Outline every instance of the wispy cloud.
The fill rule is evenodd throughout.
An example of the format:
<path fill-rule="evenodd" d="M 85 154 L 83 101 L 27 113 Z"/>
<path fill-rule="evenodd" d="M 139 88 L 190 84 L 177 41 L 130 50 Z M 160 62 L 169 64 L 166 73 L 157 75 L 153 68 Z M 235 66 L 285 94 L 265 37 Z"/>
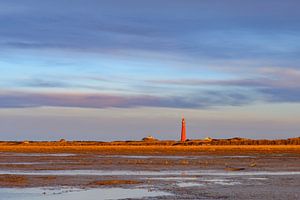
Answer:
<path fill-rule="evenodd" d="M 74 94 L 52 93 L 13 92 L 1 92 L 0 97 L 0 107 L 3 108 L 36 107 L 48 106 L 61 107 L 70 107 L 93 108 L 100 108 L 117 107 L 121 108 L 136 107 L 158 107 L 181 108 L 208 108 L 214 106 L 219 106 L 230 105 L 234 106 L 247 104 L 252 101 L 247 96 L 240 93 L 216 91 L 205 92 L 188 96 L 172 96 L 168 97 L 164 96 L 138 95 L 125 95 L 99 94 Z"/>
<path fill-rule="evenodd" d="M 266 11 L 263 7 L 275 3 L 271 1 L 254 1 L 246 6 L 244 2 L 232 0 L 225 2 L 211 3 L 207 1 L 192 1 L 188 3 L 177 1 L 153 1 L 149 3 L 129 0 L 125 5 L 122 1 L 104 2 L 106 1 L 91 1 L 83 10 L 81 1 L 71 2 L 54 0 L 49 3 L 42 3 L 36 0 L 30 0 L 31 4 L 13 0 L 9 4 L 1 2 L 7 8 L 22 7 L 22 12 L 13 13 L 0 16 L 0 24 L 6 29 L 0 29 L 0 47 L 11 49 L 48 49 L 61 50 L 69 52 L 83 50 L 87 53 L 109 50 L 130 50 L 167 53 L 171 52 L 194 58 L 223 59 L 268 58 L 278 58 L 286 60 L 290 58 L 296 59 L 299 52 L 299 25 L 296 19 L 300 17 L 296 6 L 300 3 L 291 0 L 276 3 L 276 9 Z M 118 2 L 117 5 L 122 5 L 122 9 L 117 8 L 113 2 Z M 165 6 L 169 8 L 167 13 L 161 8 Z"/>
<path fill-rule="evenodd" d="M 197 88 L 207 88 L 203 90 L 214 91 L 215 86 L 219 88 L 223 91 L 236 91 L 237 96 L 233 99 L 238 99 L 238 95 L 242 95 L 242 97 L 248 98 L 248 103 L 252 103 L 256 101 L 273 102 L 300 102 L 300 96 L 297 94 L 300 94 L 300 72 L 297 68 L 271 67 L 264 67 L 262 68 L 254 69 L 257 73 L 256 77 L 248 78 L 246 77 L 238 79 L 216 79 L 212 80 L 196 79 L 177 79 L 155 80 L 151 80 L 148 82 L 158 85 L 176 86 L 179 88 L 184 86 L 188 86 L 192 90 L 197 90 Z M 240 92 L 244 90 L 253 91 L 253 93 L 248 94 L 244 92 Z M 240 88 L 242 90 L 236 90 L 236 88 Z"/>
<path fill-rule="evenodd" d="M 254 69 L 251 73 L 256 73 L 256 77 L 249 78 L 245 77 L 237 79 L 212 79 L 214 80 L 208 79 L 176 79 L 154 80 L 148 80 L 148 82 L 155 84 L 178 85 L 185 85 L 198 87 L 201 86 L 216 86 L 229 87 L 236 86 L 234 87 L 257 88 L 296 88 L 300 88 L 300 71 L 296 68 L 274 67 L 261 67 L 263 68 Z"/>
<path fill-rule="evenodd" d="M 42 88 L 66 88 L 70 87 L 69 83 L 59 80 L 52 80 L 44 78 L 45 79 L 40 79 L 34 78 L 36 79 L 30 79 L 19 81 L 18 83 L 21 87 L 25 87 Z"/>
<path fill-rule="evenodd" d="M 298 91 L 300 83 L 299 57 L 300 47 L 298 2 L 290 0 L 284 2 L 267 0 L 248 3 L 231 0 L 225 2 L 217 1 L 192 1 L 188 3 L 180 1 L 159 1 L 143 2 L 135 0 L 106 2 L 93 0 L 83 8 L 84 1 L 80 0 L 75 2 L 53 0 L 47 3 L 36 0 L 31 0 L 27 3 L 15 0 L 5 3 L 0 1 L 0 5 L 11 10 L 0 16 L 0 33 L 0 47 L 7 57 L 5 63 L 0 63 L 2 77 L 8 76 L 1 84 L 23 92 L 1 94 L 2 107 L 35 106 L 113 107 L 156 106 L 160 107 L 203 108 L 222 105 L 239 105 L 250 104 L 257 101 L 298 101 L 294 93 Z M 53 93 L 44 94 L 43 89 L 48 92 L 72 90 L 75 94 L 84 91 L 97 93 L 88 95 L 64 95 Z M 67 80 L 56 78 L 66 76 L 97 77 L 93 78 L 73 78 Z M 34 77 L 23 82 L 23 77 Z M 161 8 L 168 5 L 168 12 Z M 32 89 L 37 93 L 26 92 Z M 263 9 L 271 5 L 272 9 Z M 272 67 L 283 65 L 287 67 Z M 271 66 L 265 68 L 260 66 Z"/>
<path fill-rule="evenodd" d="M 293 68 L 265 67 L 256 69 L 258 76 L 253 78 L 227 79 L 216 79 L 212 80 L 196 79 L 162 79 L 142 81 L 118 78 L 113 79 L 94 76 L 85 76 L 71 77 L 61 80 L 55 77 L 39 79 L 35 78 L 23 80 L 20 84 L 24 87 L 34 89 L 35 92 L 29 92 L 25 90 L 15 91 L 3 91 L 0 96 L 0 107 L 4 108 L 11 107 L 34 107 L 47 106 L 95 108 L 120 107 L 124 108 L 129 107 L 160 107 L 205 109 L 217 106 L 238 106 L 250 104 L 257 102 L 300 102 L 300 96 L 298 95 L 300 90 L 300 70 Z M 67 93 L 54 92 L 56 88 Z M 79 93 L 77 89 L 82 89 L 86 91 L 85 93 Z M 124 85 L 125 80 L 127 87 L 119 88 L 120 84 Z M 47 92 L 42 90 L 47 88 L 55 89 Z M 74 78 L 79 81 L 74 83 Z M 71 88 L 74 92 L 70 93 Z"/>

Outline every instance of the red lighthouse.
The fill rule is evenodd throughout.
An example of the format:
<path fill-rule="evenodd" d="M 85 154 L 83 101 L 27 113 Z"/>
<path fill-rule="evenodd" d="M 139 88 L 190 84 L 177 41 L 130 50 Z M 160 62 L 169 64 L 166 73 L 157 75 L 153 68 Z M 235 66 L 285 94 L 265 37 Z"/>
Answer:
<path fill-rule="evenodd" d="M 185 120 L 186 119 L 182 118 L 182 123 L 181 136 L 181 140 L 182 142 L 186 141 L 186 127 Z"/>

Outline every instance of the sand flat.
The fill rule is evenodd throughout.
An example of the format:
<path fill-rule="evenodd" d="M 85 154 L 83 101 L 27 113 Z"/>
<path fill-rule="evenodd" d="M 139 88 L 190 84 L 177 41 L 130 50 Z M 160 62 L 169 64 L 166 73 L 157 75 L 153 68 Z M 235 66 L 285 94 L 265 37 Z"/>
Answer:
<path fill-rule="evenodd" d="M 280 199 L 297 199 L 300 195 L 300 146 L 295 145 L 257 146 L 129 146 L 119 145 L 115 146 L 79 145 L 64 145 L 44 146 L 35 144 L 31 145 L 2 145 L 0 147 L 0 188 L 14 188 L 5 192 L 9 197 L 8 191 L 17 191 L 21 188 L 48 188 L 52 189 L 73 188 L 68 195 L 58 194 L 54 197 L 49 193 L 49 199 L 55 198 L 64 200 L 75 195 L 75 191 L 82 191 L 79 195 L 92 194 L 98 189 L 103 192 L 118 188 L 135 191 L 156 191 L 155 199 Z M 135 196 L 135 199 L 154 199 L 146 195 Z M 227 171 L 228 168 L 244 169 L 239 171 Z M 38 194 L 36 199 L 43 199 L 43 195 Z M 121 192 L 118 197 L 122 198 Z"/>

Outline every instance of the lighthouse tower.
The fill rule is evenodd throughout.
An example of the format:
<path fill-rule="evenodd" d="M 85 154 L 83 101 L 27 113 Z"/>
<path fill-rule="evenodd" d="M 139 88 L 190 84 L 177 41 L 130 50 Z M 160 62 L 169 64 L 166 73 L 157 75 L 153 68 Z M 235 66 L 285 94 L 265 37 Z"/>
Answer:
<path fill-rule="evenodd" d="M 182 142 L 186 141 L 186 126 L 184 116 L 182 119 L 182 123 L 181 136 L 181 140 Z"/>

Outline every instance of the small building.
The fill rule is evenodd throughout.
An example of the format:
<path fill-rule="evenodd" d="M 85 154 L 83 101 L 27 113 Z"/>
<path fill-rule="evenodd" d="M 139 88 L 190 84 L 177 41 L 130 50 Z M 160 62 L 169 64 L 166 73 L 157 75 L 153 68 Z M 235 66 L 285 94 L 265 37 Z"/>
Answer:
<path fill-rule="evenodd" d="M 144 141 L 157 141 L 157 139 L 156 139 L 152 136 L 149 136 L 145 137 L 141 140 Z"/>
<path fill-rule="evenodd" d="M 212 141 L 213 139 L 209 137 L 204 138 L 205 141 Z"/>
<path fill-rule="evenodd" d="M 31 143 L 27 140 L 26 140 L 21 143 L 23 144 L 27 144 Z"/>
<path fill-rule="evenodd" d="M 59 142 L 61 143 L 65 143 L 67 141 L 64 139 L 60 139 Z"/>

